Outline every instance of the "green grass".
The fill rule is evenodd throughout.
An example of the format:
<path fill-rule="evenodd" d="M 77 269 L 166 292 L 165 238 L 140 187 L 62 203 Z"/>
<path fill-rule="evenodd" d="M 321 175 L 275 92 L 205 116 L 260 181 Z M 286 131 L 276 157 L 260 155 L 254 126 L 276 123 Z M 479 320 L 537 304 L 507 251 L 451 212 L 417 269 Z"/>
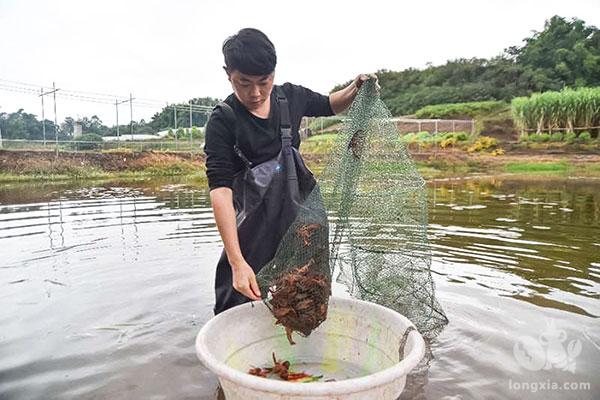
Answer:
<path fill-rule="evenodd" d="M 517 162 L 509 163 L 504 166 L 505 171 L 509 173 L 564 173 L 570 171 L 574 167 L 568 163 L 564 161 L 559 162 Z"/>
<path fill-rule="evenodd" d="M 500 111 L 510 107 L 507 103 L 500 101 L 482 101 L 478 102 L 452 103 L 430 105 L 419 109 L 415 114 L 416 118 L 423 119 L 431 118 L 452 119 L 458 118 L 462 119 L 467 118 L 477 118 L 481 116 Z"/>
<path fill-rule="evenodd" d="M 336 133 L 328 132 L 326 133 L 312 136 L 306 139 L 301 142 L 300 149 L 302 153 L 323 154 L 327 154 L 331 152 L 333 148 L 337 135 Z"/>
<path fill-rule="evenodd" d="M 578 175 L 587 176 L 600 176 L 600 164 L 594 163 L 592 164 L 586 164 L 578 165 L 577 164 L 575 173 Z"/>
<path fill-rule="evenodd" d="M 91 167 L 85 167 L 71 168 L 65 171 L 56 172 L 36 171 L 30 171 L 27 173 L 19 174 L 0 172 L 0 183 L 24 182 L 35 181 L 50 181 L 54 182 L 61 181 L 94 180 L 117 179 L 133 180 L 157 177 L 183 177 L 196 180 L 206 180 L 206 176 L 203 170 L 186 163 L 178 163 L 161 166 L 153 166 L 142 170 L 134 171 L 104 171 Z"/>
<path fill-rule="evenodd" d="M 465 162 L 453 160 L 445 160 L 442 158 L 437 158 L 426 161 L 422 161 L 416 162 L 417 169 L 421 176 L 422 176 L 426 179 L 456 176 L 466 176 L 470 174 L 477 173 L 487 172 L 484 165 L 477 161 L 472 160 L 468 160 Z"/>

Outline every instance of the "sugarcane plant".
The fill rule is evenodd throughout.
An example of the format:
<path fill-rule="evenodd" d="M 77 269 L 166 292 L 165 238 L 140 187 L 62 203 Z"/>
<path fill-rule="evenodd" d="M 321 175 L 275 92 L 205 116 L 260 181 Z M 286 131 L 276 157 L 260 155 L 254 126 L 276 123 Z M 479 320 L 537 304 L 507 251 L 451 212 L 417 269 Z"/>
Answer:
<path fill-rule="evenodd" d="M 600 87 L 575 89 L 565 88 L 559 92 L 553 91 L 533 94 L 529 97 L 518 97 L 513 99 L 511 105 L 513 118 L 516 124 L 521 130 L 521 135 L 525 136 L 527 131 L 534 131 L 538 135 L 544 132 L 551 134 L 555 131 L 565 131 L 570 134 L 578 130 L 586 130 L 595 131 L 597 137 L 599 129 L 597 128 L 600 124 Z"/>

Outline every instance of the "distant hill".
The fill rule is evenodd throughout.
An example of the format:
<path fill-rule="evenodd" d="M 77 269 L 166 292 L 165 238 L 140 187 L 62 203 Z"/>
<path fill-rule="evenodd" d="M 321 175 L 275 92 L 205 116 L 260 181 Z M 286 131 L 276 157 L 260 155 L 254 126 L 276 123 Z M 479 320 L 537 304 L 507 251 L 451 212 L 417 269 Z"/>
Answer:
<path fill-rule="evenodd" d="M 549 90 L 559 90 L 565 87 L 589 87 L 600 86 L 600 32 L 596 27 L 587 25 L 583 20 L 577 19 L 568 20 L 559 16 L 555 16 L 546 21 L 544 30 L 524 39 L 524 46 L 514 46 L 504 50 L 503 55 L 490 59 L 477 58 L 452 60 L 443 65 L 430 67 L 421 70 L 412 68 L 401 71 L 379 70 L 378 75 L 382 89 L 380 95 L 394 116 L 412 114 L 424 106 L 437 104 L 495 100 L 510 102 L 512 98 Z M 339 84 L 334 90 L 344 86 Z"/>

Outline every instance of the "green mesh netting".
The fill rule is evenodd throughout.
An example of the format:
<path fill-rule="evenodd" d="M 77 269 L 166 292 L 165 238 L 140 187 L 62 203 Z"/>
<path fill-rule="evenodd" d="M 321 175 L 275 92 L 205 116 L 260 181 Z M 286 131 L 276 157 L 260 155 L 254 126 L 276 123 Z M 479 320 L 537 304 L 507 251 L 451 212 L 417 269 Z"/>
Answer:
<path fill-rule="evenodd" d="M 329 233 L 328 218 L 318 185 L 316 185 L 299 207 L 297 216 L 285 234 L 273 259 L 263 267 L 257 276 L 257 280 L 266 303 L 271 310 L 277 322 L 285 327 L 289 341 L 293 345 L 292 331 L 307 336 L 326 319 L 328 302 L 331 294 L 331 274 L 329 258 Z"/>
<path fill-rule="evenodd" d="M 300 204 L 296 218 L 285 234 L 272 261 L 262 268 L 257 277 L 265 302 L 270 308 L 278 323 L 284 326 L 292 343 L 292 331 L 308 336 L 327 317 L 327 305 L 331 291 L 331 278 L 335 270 L 339 282 L 343 283 L 352 297 L 382 305 L 397 311 L 411 320 L 425 337 L 434 337 L 448 321 L 435 298 L 434 284 L 430 272 L 431 259 L 427 237 L 427 188 L 407 152 L 389 112 L 379 97 L 373 81 L 366 81 L 350 108 L 342 130 L 338 135 L 320 182 Z M 333 228 L 329 229 L 328 212 Z"/>
<path fill-rule="evenodd" d="M 427 233 L 427 188 L 425 182 L 418 172 L 403 143 L 389 111 L 379 97 L 373 80 L 364 83 L 348 112 L 348 117 L 336 140 L 333 151 L 320 181 L 327 208 L 332 214 L 333 230 L 330 261 L 338 273 L 338 282 L 344 283 L 353 297 L 379 304 L 400 312 L 413 322 L 425 337 L 434 337 L 448 321 L 435 296 L 435 291 L 430 269 L 431 259 Z"/>

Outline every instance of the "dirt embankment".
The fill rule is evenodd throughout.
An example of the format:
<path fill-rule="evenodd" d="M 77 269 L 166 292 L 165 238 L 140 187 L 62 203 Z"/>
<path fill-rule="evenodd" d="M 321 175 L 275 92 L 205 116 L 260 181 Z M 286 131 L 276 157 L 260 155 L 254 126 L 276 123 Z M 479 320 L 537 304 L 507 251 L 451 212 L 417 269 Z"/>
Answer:
<path fill-rule="evenodd" d="M 139 171 L 150 168 L 168 167 L 174 165 L 187 164 L 191 167 L 204 168 L 204 155 L 184 153 L 147 152 L 135 153 L 109 153 L 75 152 L 60 152 L 58 158 L 53 151 L 14 151 L 0 150 L 0 172 L 18 174 L 53 171 L 59 173 L 65 170 L 88 167 L 107 172 L 132 171 Z"/>
<path fill-rule="evenodd" d="M 549 162 L 568 161 L 575 164 L 582 163 L 600 163 L 600 152 L 552 150 L 538 151 L 531 149 L 507 150 L 507 153 L 501 156 L 494 156 L 489 153 L 470 153 L 464 150 L 458 149 L 448 149 L 435 151 L 431 150 L 420 152 L 414 152 L 410 151 L 413 160 L 425 163 L 437 160 L 445 160 L 449 162 L 460 163 L 466 163 L 470 161 L 477 161 L 492 165 L 500 165 L 512 162 Z M 321 154 L 303 153 L 303 158 L 308 162 L 317 164 L 326 162 L 328 154 Z"/>
<path fill-rule="evenodd" d="M 52 151 L 12 151 L 0 150 L 0 173 L 19 176 L 35 176 L 41 179 L 53 176 L 60 176 L 84 178 L 99 174 L 119 175 L 137 172 L 154 176 L 177 176 L 194 175 L 203 172 L 205 158 L 203 154 L 156 152 L 126 153 L 107 153 L 61 152 L 58 157 Z M 600 166 L 600 151 L 551 150 L 539 151 L 531 149 L 512 149 L 507 145 L 506 155 L 494 156 L 488 153 L 469 153 L 460 149 L 431 150 L 412 154 L 413 159 L 421 165 L 445 170 L 453 166 L 465 166 L 470 169 L 488 173 L 503 171 L 505 165 L 515 163 L 566 163 L 572 166 Z M 313 168 L 320 169 L 327 163 L 328 154 L 303 153 L 304 160 Z"/>

